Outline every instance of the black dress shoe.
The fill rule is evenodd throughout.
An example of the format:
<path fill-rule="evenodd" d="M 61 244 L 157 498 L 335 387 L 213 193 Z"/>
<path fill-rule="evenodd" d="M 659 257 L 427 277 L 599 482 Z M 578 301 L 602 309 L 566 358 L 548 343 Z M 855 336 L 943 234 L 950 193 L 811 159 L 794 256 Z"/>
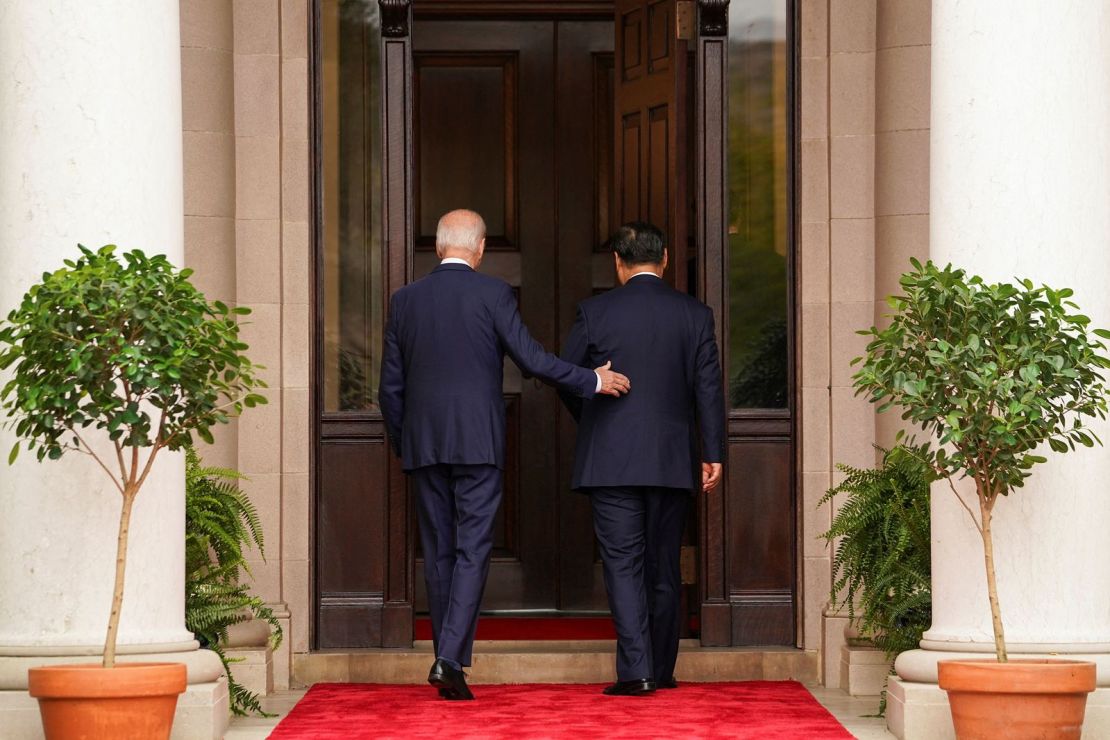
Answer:
<path fill-rule="evenodd" d="M 619 681 L 603 689 L 604 695 L 617 696 L 640 696 L 652 693 L 656 690 L 657 686 L 653 679 L 648 678 L 626 681 Z"/>
<path fill-rule="evenodd" d="M 438 688 L 441 697 L 451 700 L 473 700 L 474 696 L 467 685 L 463 671 L 455 668 L 442 659 L 437 659 L 433 664 L 428 677 L 428 683 Z"/>
<path fill-rule="evenodd" d="M 678 687 L 677 681 L 673 678 L 656 681 L 657 689 L 677 689 Z"/>

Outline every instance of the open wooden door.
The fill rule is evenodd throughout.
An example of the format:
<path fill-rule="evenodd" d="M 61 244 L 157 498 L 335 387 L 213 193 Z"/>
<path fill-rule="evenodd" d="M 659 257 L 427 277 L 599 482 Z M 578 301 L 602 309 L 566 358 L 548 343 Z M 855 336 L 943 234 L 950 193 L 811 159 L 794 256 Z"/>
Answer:
<path fill-rule="evenodd" d="M 680 0 L 618 0 L 615 4 L 615 31 L 616 37 L 614 89 L 615 99 L 615 188 L 620 222 L 642 220 L 651 222 L 664 231 L 670 253 L 669 281 L 684 292 L 687 285 L 687 110 L 687 37 L 692 30 L 693 3 Z"/>

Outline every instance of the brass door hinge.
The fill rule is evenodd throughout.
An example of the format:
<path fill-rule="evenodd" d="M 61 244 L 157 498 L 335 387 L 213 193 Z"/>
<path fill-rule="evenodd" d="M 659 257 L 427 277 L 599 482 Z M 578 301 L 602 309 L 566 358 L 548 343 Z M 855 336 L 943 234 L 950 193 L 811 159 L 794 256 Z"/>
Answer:
<path fill-rule="evenodd" d="M 676 3 L 676 36 L 677 40 L 693 41 L 695 38 L 696 17 L 695 4 L 694 0 L 678 0 Z"/>

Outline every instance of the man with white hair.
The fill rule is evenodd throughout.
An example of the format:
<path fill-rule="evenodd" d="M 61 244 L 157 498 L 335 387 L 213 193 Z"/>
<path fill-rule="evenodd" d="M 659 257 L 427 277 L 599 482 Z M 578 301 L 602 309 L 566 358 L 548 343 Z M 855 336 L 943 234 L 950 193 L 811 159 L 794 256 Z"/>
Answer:
<path fill-rule="evenodd" d="M 611 370 L 608 362 L 594 371 L 562 361 L 533 339 L 523 324 L 510 285 L 477 272 L 485 248 L 485 225 L 478 213 L 458 209 L 441 217 L 436 242 L 441 264 L 427 276 L 397 291 L 391 299 L 384 341 L 379 399 L 391 444 L 412 480 L 419 520 L 436 659 L 427 680 L 447 699 L 474 699 L 461 668 L 471 665 L 472 646 L 492 549 L 494 520 L 501 498 L 505 448 L 505 410 L 502 392 L 503 360 L 506 353 L 523 371 L 576 397 L 588 399 L 599 393 L 618 397 L 630 389 L 628 378 Z"/>

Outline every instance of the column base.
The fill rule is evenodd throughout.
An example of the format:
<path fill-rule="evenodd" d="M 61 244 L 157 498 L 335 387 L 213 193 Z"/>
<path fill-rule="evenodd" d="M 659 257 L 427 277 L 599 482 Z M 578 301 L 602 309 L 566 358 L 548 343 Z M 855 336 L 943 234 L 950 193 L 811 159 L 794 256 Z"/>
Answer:
<path fill-rule="evenodd" d="M 823 611 L 822 618 L 821 676 L 823 685 L 827 688 L 843 688 L 841 684 L 840 656 L 842 648 L 846 645 L 845 631 L 849 624 L 849 620 L 846 610 L 842 610 L 838 605 L 828 604 Z"/>
<path fill-rule="evenodd" d="M 906 681 L 896 676 L 888 678 L 886 718 L 888 730 L 900 740 L 956 740 L 946 693 L 935 684 L 925 684 Z"/>
<path fill-rule="evenodd" d="M 224 649 L 227 657 L 232 663 L 230 670 L 238 684 L 262 697 L 269 695 L 274 689 L 274 669 L 273 652 L 269 645 L 270 627 L 267 622 L 255 619 L 231 626 L 228 630 L 228 639 Z"/>
<path fill-rule="evenodd" d="M 877 697 L 882 693 L 890 673 L 890 663 L 882 651 L 874 647 L 844 645 L 841 649 L 839 665 L 840 671 L 840 688 L 853 697 Z"/>
<path fill-rule="evenodd" d="M 230 721 L 230 700 L 226 676 L 222 676 L 216 681 L 188 686 L 186 692 L 179 697 L 171 740 L 184 740 L 203 739 L 222 740 L 227 731 Z"/>
<path fill-rule="evenodd" d="M 273 653 L 272 661 L 273 689 L 279 691 L 291 689 L 291 679 L 293 660 L 292 646 L 293 642 L 291 614 L 285 602 L 269 603 L 283 631 L 283 641 Z"/>

